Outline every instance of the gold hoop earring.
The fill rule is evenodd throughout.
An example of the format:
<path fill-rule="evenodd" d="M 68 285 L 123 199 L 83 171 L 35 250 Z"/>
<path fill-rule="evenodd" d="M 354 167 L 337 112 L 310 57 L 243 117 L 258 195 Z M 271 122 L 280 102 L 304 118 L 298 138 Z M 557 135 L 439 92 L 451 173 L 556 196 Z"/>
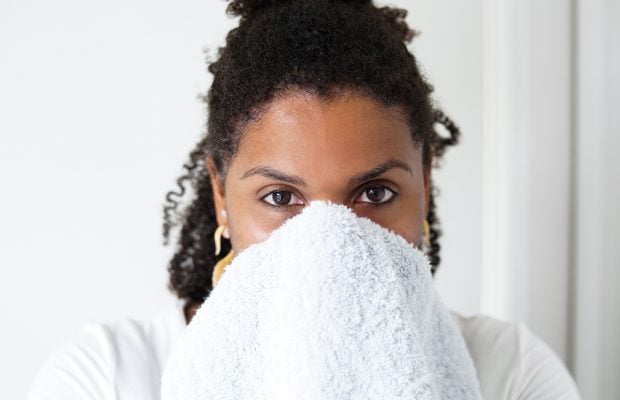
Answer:
<path fill-rule="evenodd" d="M 217 262 L 214 268 L 212 276 L 212 287 L 215 287 L 228 266 L 233 260 L 235 256 L 235 252 L 231 249 L 229 253 L 223 258 Z"/>
<path fill-rule="evenodd" d="M 221 238 L 223 233 L 227 226 L 223 225 L 219 225 L 214 234 L 215 248 L 215 255 L 219 255 L 221 251 Z"/>
<path fill-rule="evenodd" d="M 235 255 L 234 251 L 231 249 L 229 253 L 225 257 L 218 261 L 214 267 L 212 275 L 212 286 L 215 287 L 215 286 L 223 274 L 226 268 L 232 261 Z M 219 225 L 214 234 L 215 250 L 215 255 L 219 255 L 221 251 L 221 238 L 223 234 L 226 230 L 226 225 Z"/>
<path fill-rule="evenodd" d="M 424 235 L 425 246 L 429 247 L 431 246 L 430 233 L 430 225 L 426 219 L 425 219 L 423 223 Z"/>

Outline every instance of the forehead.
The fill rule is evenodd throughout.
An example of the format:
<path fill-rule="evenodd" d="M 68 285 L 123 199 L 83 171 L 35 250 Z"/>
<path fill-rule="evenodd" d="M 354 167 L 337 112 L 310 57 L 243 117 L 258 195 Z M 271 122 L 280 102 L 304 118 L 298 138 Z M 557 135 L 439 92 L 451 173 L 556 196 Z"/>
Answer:
<path fill-rule="evenodd" d="M 421 160 L 419 147 L 414 145 L 406 116 L 397 108 L 389 108 L 369 97 L 348 92 L 327 101 L 308 93 L 295 92 L 275 99 L 256 122 L 250 123 L 241 139 L 231 170 L 243 173 L 242 169 L 262 164 L 306 176 L 314 174 L 318 176 L 340 172 L 356 172 L 391 158 L 397 158 L 409 163 L 412 169 L 418 169 L 417 160 Z"/>

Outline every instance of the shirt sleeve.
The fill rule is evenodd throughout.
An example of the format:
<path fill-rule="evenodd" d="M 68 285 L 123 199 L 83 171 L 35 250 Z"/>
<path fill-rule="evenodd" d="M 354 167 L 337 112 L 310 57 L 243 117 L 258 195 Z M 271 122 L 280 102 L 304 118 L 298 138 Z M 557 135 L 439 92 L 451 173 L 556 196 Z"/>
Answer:
<path fill-rule="evenodd" d="M 516 383 L 517 394 L 516 399 L 521 400 L 581 400 L 580 395 L 573 379 L 564 364 L 548 345 L 529 330 L 525 324 L 519 323 L 517 329 L 518 333 L 519 359 L 518 377 Z"/>
<path fill-rule="evenodd" d="M 83 326 L 74 339 L 57 348 L 48 358 L 39 370 L 34 380 L 27 398 L 29 400 L 50 400 L 54 399 L 73 400 L 101 400 L 114 398 L 112 381 L 114 365 L 107 332 L 103 326 L 92 323 Z"/>

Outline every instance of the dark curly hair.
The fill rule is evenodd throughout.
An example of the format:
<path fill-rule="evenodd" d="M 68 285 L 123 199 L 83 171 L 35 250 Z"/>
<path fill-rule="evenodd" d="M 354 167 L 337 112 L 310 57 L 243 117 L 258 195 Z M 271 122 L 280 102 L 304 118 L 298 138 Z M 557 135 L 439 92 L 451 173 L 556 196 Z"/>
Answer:
<path fill-rule="evenodd" d="M 172 228 L 182 224 L 176 251 L 168 266 L 170 277 L 169 288 L 190 302 L 202 302 L 212 290 L 211 276 L 215 263 L 213 235 L 217 227 L 211 185 L 206 166 L 206 156 L 212 157 L 220 177 L 225 177 L 230 160 L 234 155 L 245 127 L 250 122 L 256 120 L 274 98 L 293 88 L 299 88 L 328 100 L 335 97 L 345 89 L 376 99 L 386 106 L 402 106 L 407 113 L 414 142 L 422 146 L 423 162 L 425 170 L 437 165 L 446 148 L 457 143 L 460 133 L 456 125 L 433 104 L 430 96 L 433 88 L 420 73 L 415 59 L 406 46 L 417 33 L 405 23 L 406 10 L 390 7 L 376 7 L 371 0 L 233 0 L 228 3 L 227 14 L 240 17 L 239 25 L 227 34 L 225 47 L 219 48 L 217 60 L 208 63 L 208 69 L 213 75 L 212 85 L 203 100 L 207 106 L 208 117 L 206 133 L 189 155 L 184 174 L 177 179 L 178 190 L 166 193 L 163 229 L 164 243 L 168 244 Z M 431 227 L 430 246 L 427 250 L 434 274 L 440 262 L 440 229 L 435 207 L 436 191 L 433 187 L 427 219 Z M 178 209 L 189 183 L 194 191 L 194 199 L 182 210 Z M 222 255 L 230 251 L 230 242 L 223 241 Z M 448 135 L 440 135 L 436 128 L 438 124 L 443 126 Z"/>

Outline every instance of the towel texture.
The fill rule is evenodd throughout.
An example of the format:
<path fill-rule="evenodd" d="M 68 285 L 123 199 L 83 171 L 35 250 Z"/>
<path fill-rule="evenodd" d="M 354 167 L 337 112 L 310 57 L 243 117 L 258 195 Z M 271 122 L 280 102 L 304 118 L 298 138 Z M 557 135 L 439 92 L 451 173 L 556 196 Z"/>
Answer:
<path fill-rule="evenodd" d="M 247 399 L 481 399 L 480 390 L 474 366 L 458 327 L 434 289 L 428 259 L 402 237 L 364 217 L 359 217 L 348 207 L 323 201 L 315 201 L 284 223 L 264 241 L 249 247 L 237 255 L 207 299 L 199 309 L 169 357 L 162 379 L 162 400 Z"/>

